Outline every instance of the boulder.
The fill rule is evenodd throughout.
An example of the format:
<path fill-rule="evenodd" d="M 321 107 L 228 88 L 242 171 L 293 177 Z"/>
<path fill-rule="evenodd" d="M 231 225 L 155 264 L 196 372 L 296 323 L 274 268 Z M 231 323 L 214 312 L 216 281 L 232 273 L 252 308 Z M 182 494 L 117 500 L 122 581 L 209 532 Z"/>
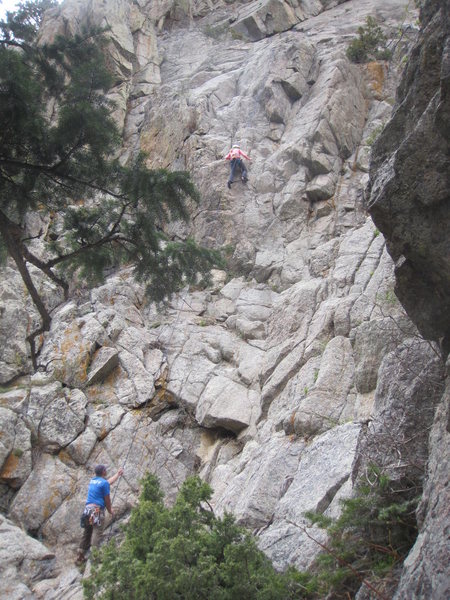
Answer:
<path fill-rule="evenodd" d="M 410 338 L 399 344 L 395 350 L 385 356 L 380 366 L 372 416 L 367 428 L 359 441 L 358 452 L 361 458 L 355 465 L 354 478 L 371 464 L 375 465 L 395 481 L 408 482 L 408 489 L 417 495 L 421 492 L 428 454 L 428 438 L 435 411 L 444 391 L 444 366 L 433 344 L 417 338 Z"/>
<path fill-rule="evenodd" d="M 10 510 L 10 516 L 14 521 L 18 522 L 28 531 L 37 533 L 42 526 L 68 497 L 74 493 L 77 487 L 77 480 L 76 473 L 56 457 L 43 453 L 35 464 L 32 472 L 15 497 Z"/>
<path fill-rule="evenodd" d="M 71 458 L 79 465 L 83 465 L 87 462 L 92 451 L 97 441 L 97 435 L 90 427 L 86 427 L 86 429 L 72 442 L 66 448 Z"/>
<path fill-rule="evenodd" d="M 43 413 L 38 426 L 38 441 L 40 446 L 47 452 L 55 452 L 69 445 L 84 429 L 84 418 L 86 410 L 87 398 L 81 390 L 69 390 L 65 389 L 62 394 L 56 397 L 48 404 L 44 408 Z"/>
<path fill-rule="evenodd" d="M 375 389 L 378 378 L 378 371 L 381 363 L 386 354 L 395 349 L 404 338 L 405 332 L 412 329 L 409 319 L 404 317 L 395 320 L 389 317 L 379 319 L 375 319 L 363 323 L 357 327 L 352 331 L 353 347 L 355 362 L 355 384 L 359 393 L 367 393 Z"/>
<path fill-rule="evenodd" d="M 278 434 L 261 444 L 252 441 L 246 444 L 238 459 L 221 464 L 215 469 L 210 482 L 214 490 L 212 501 L 216 512 L 220 514 L 227 512 L 236 516 L 238 522 L 247 527 L 260 528 L 268 524 L 273 516 L 279 501 L 286 492 L 292 480 L 292 474 L 296 471 L 304 446 L 302 441 L 294 442 L 286 436 Z"/>
<path fill-rule="evenodd" d="M 2 597 L 6 600 L 32 600 L 36 597 L 33 592 L 33 585 L 35 581 L 52 577 L 55 572 L 55 554 L 37 540 L 30 537 L 19 527 L 15 525 L 3 515 L 0 514 L 0 530 L 2 541 L 0 552 L 0 573 L 2 581 Z"/>
<path fill-rule="evenodd" d="M 30 474 L 32 468 L 31 449 L 31 433 L 20 416 L 10 410 L 0 407 L 0 481 L 15 489 L 20 488 Z"/>
<path fill-rule="evenodd" d="M 117 351 L 115 348 L 107 347 L 103 347 L 94 353 L 94 355 L 90 367 L 86 384 L 89 385 L 103 380 L 113 371 L 118 364 L 119 360 L 119 356 Z"/>
<path fill-rule="evenodd" d="M 249 426 L 257 417 L 259 410 L 259 394 L 219 374 L 209 381 L 200 397 L 195 413 L 196 419 L 200 425 L 210 428 L 222 428 L 237 433 Z"/>
<path fill-rule="evenodd" d="M 110 431 L 117 427 L 125 413 L 125 409 L 121 405 L 106 406 L 103 410 L 97 410 L 89 415 L 88 422 L 91 433 L 85 432 L 88 441 L 90 440 L 93 432 L 97 438 L 101 440 L 107 436 Z"/>
<path fill-rule="evenodd" d="M 263 0 L 263 2 L 254 2 L 244 8 L 243 14 L 239 16 L 238 20 L 232 25 L 232 29 L 235 33 L 253 41 L 259 40 L 266 36 L 289 29 L 298 22 L 295 12 L 289 4 L 283 0 Z"/>

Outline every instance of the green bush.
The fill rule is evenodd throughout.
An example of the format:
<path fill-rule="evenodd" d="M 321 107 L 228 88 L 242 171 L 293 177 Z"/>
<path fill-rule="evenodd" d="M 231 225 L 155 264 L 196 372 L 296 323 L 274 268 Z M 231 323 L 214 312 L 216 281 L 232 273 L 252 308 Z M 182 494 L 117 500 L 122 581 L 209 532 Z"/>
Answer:
<path fill-rule="evenodd" d="M 342 513 L 335 520 L 318 513 L 310 512 L 305 515 L 314 523 L 326 530 L 328 535 L 327 552 L 318 557 L 313 569 L 316 572 L 320 598 L 331 597 L 335 599 L 346 599 L 354 596 L 363 581 L 375 588 L 380 580 L 390 576 L 395 567 L 401 564 L 416 538 L 417 534 L 415 511 L 418 500 L 414 488 L 408 490 L 395 483 L 375 466 L 371 466 L 366 481 L 358 483 L 355 496 L 342 501 Z"/>
<path fill-rule="evenodd" d="M 375 52 L 375 58 L 378 60 L 383 60 L 387 61 L 391 59 L 392 57 L 392 51 L 387 48 L 384 48 Z"/>
<path fill-rule="evenodd" d="M 367 51 L 364 45 L 363 41 L 358 38 L 355 38 L 348 47 L 346 52 L 347 56 L 351 62 L 357 63 L 361 63 L 367 61 Z"/>
<path fill-rule="evenodd" d="M 369 15 L 366 20 L 366 26 L 358 28 L 359 37 L 352 40 L 347 49 L 346 54 L 350 61 L 357 63 L 367 62 L 370 60 L 388 60 L 391 55 L 390 51 L 386 48 L 386 37 L 374 18 Z"/>
<path fill-rule="evenodd" d="M 283 600 L 309 598 L 315 587 L 314 578 L 290 568 L 284 573 L 276 572 L 268 558 L 259 550 L 250 534 L 235 524 L 233 517 L 228 514 L 219 520 L 209 508 L 208 502 L 212 489 L 197 477 L 188 478 L 183 485 L 172 509 L 165 506 L 157 478 L 148 474 L 143 481 L 143 488 L 139 503 L 133 510 L 128 524 L 125 528 L 125 539 L 120 546 L 113 540 L 94 555 L 90 577 L 83 582 L 86 599 L 123 600 L 235 600 L 242 598 L 249 600 Z"/>

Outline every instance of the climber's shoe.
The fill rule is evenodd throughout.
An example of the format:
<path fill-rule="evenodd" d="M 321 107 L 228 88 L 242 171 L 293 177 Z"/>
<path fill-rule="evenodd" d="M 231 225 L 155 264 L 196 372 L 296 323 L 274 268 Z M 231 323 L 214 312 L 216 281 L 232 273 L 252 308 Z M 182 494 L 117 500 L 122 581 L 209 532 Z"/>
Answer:
<path fill-rule="evenodd" d="M 85 556 L 83 552 L 79 551 L 77 555 L 77 557 L 75 561 L 75 564 L 79 566 L 83 565 L 86 561 L 86 560 Z"/>
<path fill-rule="evenodd" d="M 242 177 L 242 181 L 243 183 L 247 183 L 248 179 L 247 177 Z"/>
<path fill-rule="evenodd" d="M 231 186 L 232 184 L 229 180 L 227 183 L 228 189 L 231 189 Z"/>

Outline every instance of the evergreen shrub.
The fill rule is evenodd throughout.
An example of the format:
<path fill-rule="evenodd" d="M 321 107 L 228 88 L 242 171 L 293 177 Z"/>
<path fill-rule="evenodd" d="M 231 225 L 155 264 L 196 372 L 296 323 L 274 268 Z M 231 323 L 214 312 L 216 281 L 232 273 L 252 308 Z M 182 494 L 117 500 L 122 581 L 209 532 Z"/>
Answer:
<path fill-rule="evenodd" d="M 144 477 L 142 493 L 138 504 L 133 510 L 128 524 L 124 527 L 125 537 L 120 546 L 113 540 L 94 555 L 91 576 L 83 582 L 86 599 L 121 600 L 290 600 L 308 598 L 315 588 L 315 578 L 291 568 L 284 573 L 277 572 L 263 552 L 258 549 L 252 536 L 243 528 L 237 525 L 231 515 L 227 514 L 222 518 L 216 517 L 208 504 L 212 492 L 211 488 L 197 477 L 190 477 L 184 483 L 172 508 L 165 507 L 157 478 L 151 474 Z"/>
<path fill-rule="evenodd" d="M 389 60 L 391 57 L 391 52 L 386 46 L 386 37 L 381 28 L 373 17 L 368 16 L 366 20 L 366 26 L 358 28 L 358 38 L 354 38 L 348 46 L 346 53 L 350 61 L 357 63 L 363 63 L 372 60 Z"/>
<path fill-rule="evenodd" d="M 403 484 L 393 481 L 377 467 L 372 464 L 365 481 L 361 480 L 357 486 L 355 496 L 342 501 L 342 512 L 338 518 L 331 518 L 319 513 L 311 512 L 305 513 L 311 522 L 326 530 L 328 535 L 327 551 L 319 556 L 313 568 L 317 576 L 318 588 L 318 598 L 348 599 L 353 597 L 363 582 L 377 593 L 377 588 L 383 586 L 383 580 L 390 578 L 403 561 L 417 537 L 417 531 L 415 511 L 418 501 L 414 488 L 404 488 Z M 380 591 L 379 598 L 385 598 Z"/>

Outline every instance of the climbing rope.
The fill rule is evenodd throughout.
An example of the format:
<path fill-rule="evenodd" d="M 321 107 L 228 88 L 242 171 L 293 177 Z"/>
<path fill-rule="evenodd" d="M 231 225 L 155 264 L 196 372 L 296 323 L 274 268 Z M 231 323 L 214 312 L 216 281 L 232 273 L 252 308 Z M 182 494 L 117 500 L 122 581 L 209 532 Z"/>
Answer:
<path fill-rule="evenodd" d="M 139 419 L 134 429 L 130 444 L 127 453 L 123 462 L 122 469 L 125 469 L 129 457 L 135 441 L 140 425 Z M 181 309 L 178 307 L 177 316 L 174 322 L 171 326 L 172 328 L 169 338 L 166 343 L 166 347 L 169 345 L 177 324 L 180 317 Z M 230 132 L 230 147 L 232 147 L 237 128 L 237 124 L 233 124 L 232 130 Z M 186 298 L 189 291 L 189 287 L 187 287 L 183 297 L 181 295 L 181 301 L 188 306 L 190 310 L 194 311 L 193 307 L 187 302 Z M 115 498 L 119 487 L 122 476 L 120 476 L 115 487 L 111 504 L 114 505 Z M 155 346 L 157 345 L 164 331 L 164 326 L 154 342 Z M 108 525 L 109 532 L 108 537 L 108 541 L 110 540 L 112 533 L 112 527 L 114 520 Z M 148 397 L 143 406 L 144 412 L 147 407 L 151 397 Z M 167 361 L 167 354 L 165 350 L 162 351 Z"/>
<path fill-rule="evenodd" d="M 140 425 L 140 421 L 137 420 L 128 450 L 121 468 L 124 470 L 135 441 Z M 182 310 L 179 307 L 177 311 L 177 316 L 173 324 L 167 325 L 171 327 L 171 332 L 168 340 L 166 344 L 167 347 L 170 343 L 171 339 L 174 332 Z M 122 476 L 120 476 L 115 487 L 111 503 L 111 506 L 113 506 Z M 109 543 L 112 533 L 112 525 L 115 523 L 113 519 L 108 525 L 106 529 L 109 529 L 107 541 Z M 182 301 L 193 310 L 192 308 L 186 300 L 186 297 L 189 292 L 189 286 L 186 287 L 184 297 L 180 297 Z M 164 326 L 163 326 L 154 343 L 155 348 L 158 345 L 164 330 Z M 144 412 L 147 407 L 151 397 L 148 397 L 145 402 L 142 409 Z M 165 359 L 167 360 L 167 353 L 165 349 L 162 350 Z"/>

